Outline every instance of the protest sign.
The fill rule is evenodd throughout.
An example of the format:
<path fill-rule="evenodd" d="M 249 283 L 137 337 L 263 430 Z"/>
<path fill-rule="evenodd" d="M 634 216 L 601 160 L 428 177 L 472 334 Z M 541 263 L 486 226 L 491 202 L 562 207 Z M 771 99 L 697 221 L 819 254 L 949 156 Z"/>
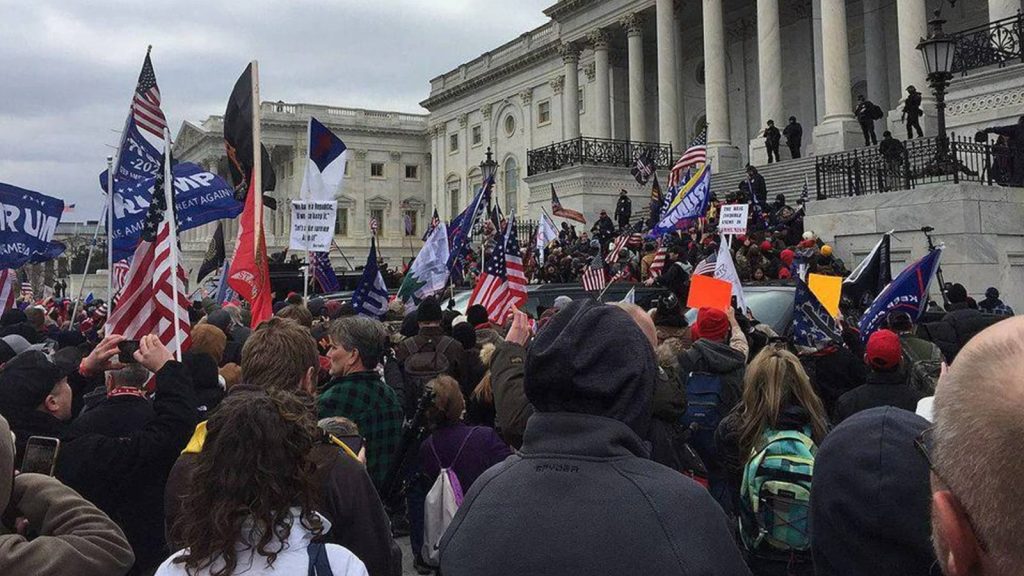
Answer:
<path fill-rule="evenodd" d="M 702 275 L 695 275 L 691 279 L 687 304 L 688 308 L 700 308 L 704 307 L 713 308 L 725 311 L 731 306 L 732 285 L 730 282 Z"/>
<path fill-rule="evenodd" d="M 292 200 L 292 221 L 289 248 L 314 252 L 324 252 L 329 251 L 333 240 L 337 205 L 336 201 L 316 201 Z"/>
<path fill-rule="evenodd" d="M 747 230 L 749 204 L 728 204 L 721 206 L 718 226 L 719 234 L 736 235 L 745 234 Z"/>
<path fill-rule="evenodd" d="M 808 274 L 807 284 L 810 290 L 817 298 L 822 305 L 833 317 L 837 317 L 839 313 L 839 305 L 842 288 L 842 277 L 816 274 Z"/>

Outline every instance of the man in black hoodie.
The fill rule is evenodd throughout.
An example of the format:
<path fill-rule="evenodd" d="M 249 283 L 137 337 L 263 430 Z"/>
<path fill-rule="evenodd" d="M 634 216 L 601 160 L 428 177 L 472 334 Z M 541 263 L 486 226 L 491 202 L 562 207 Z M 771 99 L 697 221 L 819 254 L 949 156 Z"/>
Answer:
<path fill-rule="evenodd" d="M 724 515 L 704 489 L 687 478 L 650 460 L 645 442 L 651 424 L 656 365 L 650 341 L 624 310 L 591 301 L 576 301 L 555 315 L 539 333 L 526 355 L 526 394 L 537 411 L 528 422 L 521 452 L 489 470 L 474 483 L 441 542 L 441 570 L 447 576 L 486 574 L 494 576 L 527 574 L 542 575 L 701 574 L 709 576 L 749 574 L 733 540 Z"/>
<path fill-rule="evenodd" d="M 816 456 L 811 494 L 811 538 L 815 573 L 822 576 L 928 576 L 935 561 L 930 539 L 928 468 L 927 462 L 915 449 L 915 440 L 930 426 L 927 421 L 913 413 L 892 407 L 877 407 L 854 415 L 833 430 L 821 445 Z"/>
<path fill-rule="evenodd" d="M 840 422 L 858 412 L 880 406 L 893 406 L 913 412 L 924 394 L 910 385 L 907 367 L 903 361 L 902 345 L 899 337 L 896 333 L 886 329 L 875 331 L 869 338 L 865 355 L 865 362 L 869 369 L 866 383 L 842 395 L 836 404 L 835 415 L 836 421 Z"/>

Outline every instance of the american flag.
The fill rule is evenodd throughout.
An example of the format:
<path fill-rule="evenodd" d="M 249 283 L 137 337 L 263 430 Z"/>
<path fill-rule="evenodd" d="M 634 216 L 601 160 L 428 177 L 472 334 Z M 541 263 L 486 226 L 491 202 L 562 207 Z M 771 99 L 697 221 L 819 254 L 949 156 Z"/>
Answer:
<path fill-rule="evenodd" d="M 610 250 L 605 259 L 606 263 L 612 264 L 618 261 L 620 253 L 625 246 L 629 239 L 629 235 L 625 234 L 621 234 L 614 241 L 612 250 Z"/>
<path fill-rule="evenodd" d="M 437 209 L 435 208 L 430 222 L 422 238 L 425 243 L 427 239 L 433 231 L 439 224 L 440 220 Z"/>
<path fill-rule="evenodd" d="M 599 254 L 596 254 L 582 274 L 582 285 L 586 291 L 600 291 L 604 289 L 607 282 L 607 278 L 604 263 Z"/>
<path fill-rule="evenodd" d="M 509 233 L 504 242 L 497 242 L 484 264 L 483 272 L 479 277 L 470 298 L 468 306 L 479 304 L 487 309 L 489 318 L 493 321 L 501 321 L 509 309 L 520 306 L 526 299 L 525 285 L 526 279 L 523 271 L 521 254 L 513 227 L 509 225 Z"/>
<path fill-rule="evenodd" d="M 132 115 L 137 127 L 151 133 L 162 140 L 164 136 L 164 131 L 167 126 L 165 117 L 161 109 L 161 98 L 150 56 L 147 51 L 134 96 L 132 106 Z"/>
<path fill-rule="evenodd" d="M 335 273 L 327 252 L 313 252 L 309 254 L 314 278 L 320 286 L 323 293 L 329 293 L 341 291 L 340 282 Z"/>
<path fill-rule="evenodd" d="M 21 283 L 21 291 L 20 295 L 23 300 L 32 300 L 34 297 L 34 291 L 31 282 L 24 280 Z"/>
<path fill-rule="evenodd" d="M 699 275 L 714 276 L 716 265 L 716 257 L 713 255 L 704 259 L 697 264 L 693 271 L 693 275 Z"/>
<path fill-rule="evenodd" d="M 17 273 L 14 269 L 3 269 L 0 273 L 0 305 L 4 311 L 14 308 L 18 293 L 19 285 Z"/>
<path fill-rule="evenodd" d="M 188 349 L 190 327 L 188 314 L 189 304 L 185 290 L 186 272 L 180 265 L 172 271 L 172 251 L 178 251 L 176 235 L 172 233 L 173 206 L 168 214 L 165 186 L 174 184 L 164 182 L 166 155 L 155 180 L 152 199 L 139 243 L 134 253 L 121 295 L 109 320 L 109 333 L 120 334 L 129 339 L 138 339 L 145 334 L 154 334 L 173 352 L 178 352 L 179 344 L 176 340 L 176 323 L 181 336 L 180 352 Z"/>
<path fill-rule="evenodd" d="M 379 223 L 377 219 L 375 218 L 371 218 L 369 225 L 372 235 L 376 235 L 379 229 Z"/>
<path fill-rule="evenodd" d="M 119 295 L 125 283 L 130 266 L 127 260 L 119 260 L 113 264 L 112 277 L 112 288 L 115 295 Z"/>
<path fill-rule="evenodd" d="M 694 139 L 680 158 L 671 169 L 668 184 L 669 188 L 677 187 L 682 181 L 683 172 L 688 168 L 696 165 L 705 163 L 707 159 L 707 152 L 706 148 L 707 138 L 707 131 L 706 125 Z"/>
<path fill-rule="evenodd" d="M 655 256 L 647 272 L 652 279 L 660 275 L 664 268 L 667 257 L 667 249 L 665 245 L 659 245 L 655 253 Z"/>

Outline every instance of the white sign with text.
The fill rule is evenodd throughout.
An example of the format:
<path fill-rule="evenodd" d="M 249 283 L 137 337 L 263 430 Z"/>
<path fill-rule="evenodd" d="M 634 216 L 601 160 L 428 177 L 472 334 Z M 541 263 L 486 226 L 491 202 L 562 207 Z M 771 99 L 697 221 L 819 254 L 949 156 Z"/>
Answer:
<path fill-rule="evenodd" d="M 293 200 L 289 249 L 316 252 L 326 252 L 330 250 L 333 241 L 337 206 L 336 201 L 315 201 Z"/>
<path fill-rule="evenodd" d="M 729 204 L 721 206 L 718 228 L 720 234 L 735 235 L 745 234 L 747 230 L 747 225 L 749 208 L 749 204 Z"/>

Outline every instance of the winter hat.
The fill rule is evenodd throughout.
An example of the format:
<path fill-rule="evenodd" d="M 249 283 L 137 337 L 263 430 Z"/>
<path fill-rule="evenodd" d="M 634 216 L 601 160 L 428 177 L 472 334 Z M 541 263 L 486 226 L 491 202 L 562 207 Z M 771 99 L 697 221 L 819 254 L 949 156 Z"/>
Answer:
<path fill-rule="evenodd" d="M 556 310 L 560 310 L 565 308 L 569 306 L 572 302 L 571 297 L 563 295 L 556 297 L 553 304 L 553 308 Z"/>
<path fill-rule="evenodd" d="M 615 419 L 626 424 L 644 439 L 648 434 L 652 416 L 653 391 L 657 370 L 654 352 L 647 338 L 627 312 L 615 306 L 605 305 L 589 299 L 574 302 L 553 316 L 539 332 L 526 356 L 524 387 L 527 398 L 538 412 L 564 412 L 588 414 Z"/>
<path fill-rule="evenodd" d="M 489 323 L 489 318 L 487 308 L 479 304 L 475 304 L 467 309 L 466 316 L 469 323 L 474 327 L 475 327 Z"/>
<path fill-rule="evenodd" d="M 892 371 L 899 367 L 902 357 L 902 349 L 899 337 L 894 331 L 882 329 L 871 334 L 867 343 L 865 357 L 865 362 L 870 368 L 880 371 Z"/>
<path fill-rule="evenodd" d="M 400 328 L 399 333 L 406 338 L 410 338 L 418 335 L 419 330 L 418 323 L 418 314 L 419 310 L 414 310 L 408 313 L 403 319 Z"/>
<path fill-rule="evenodd" d="M 726 313 L 718 309 L 703 307 L 698 312 L 697 319 L 693 329 L 693 335 L 695 339 L 703 338 L 715 341 L 722 341 L 728 333 L 730 328 L 730 324 Z"/>
<path fill-rule="evenodd" d="M 960 303 L 967 302 L 968 298 L 966 288 L 961 284 L 957 283 L 951 285 L 947 290 L 947 296 L 950 303 Z"/>
<path fill-rule="evenodd" d="M 477 344 L 476 332 L 473 326 L 466 322 L 464 322 L 457 325 L 453 325 L 451 336 L 461 344 L 464 349 L 468 351 L 474 349 Z"/>
<path fill-rule="evenodd" d="M 766 240 L 764 240 L 760 245 L 760 250 L 763 252 L 767 252 L 772 250 L 772 245 L 770 241 Z"/>
<path fill-rule="evenodd" d="M 999 298 L 1000 294 L 999 290 L 994 287 L 990 287 L 986 289 L 985 294 L 986 298 L 996 299 Z"/>
<path fill-rule="evenodd" d="M 781 251 L 779 255 L 779 259 L 788 266 L 791 266 L 795 257 L 795 252 L 787 248 L 787 249 Z"/>
<path fill-rule="evenodd" d="M 52 391 L 54 386 L 68 374 L 47 358 L 41 351 L 30 350 L 16 356 L 0 369 L 0 406 L 33 409 L 39 406 Z"/>
<path fill-rule="evenodd" d="M 417 309 L 417 320 L 419 323 L 440 322 L 442 318 L 442 313 L 439 301 L 433 296 L 426 298 L 422 301 Z"/>
<path fill-rule="evenodd" d="M 469 319 L 464 315 L 460 314 L 452 319 L 452 328 L 460 324 L 467 323 Z"/>
<path fill-rule="evenodd" d="M 318 318 L 323 314 L 325 307 L 325 301 L 321 298 L 314 298 L 309 300 L 306 307 L 310 312 L 314 318 Z"/>
<path fill-rule="evenodd" d="M 826 257 L 831 256 L 833 252 L 833 248 L 829 245 L 823 245 L 820 250 L 821 254 Z"/>
<path fill-rule="evenodd" d="M 814 232 L 810 230 L 806 230 L 802 235 L 802 239 L 805 240 L 814 240 L 816 237 Z"/>
<path fill-rule="evenodd" d="M 926 459 L 915 449 L 915 441 L 930 425 L 928 421 L 910 412 L 892 407 L 879 407 L 860 412 L 845 420 L 826 437 L 816 455 L 811 501 L 810 520 L 813 561 L 818 573 L 842 576 L 870 574 L 874 576 L 928 576 L 935 559 L 931 542 L 929 469 Z"/>

